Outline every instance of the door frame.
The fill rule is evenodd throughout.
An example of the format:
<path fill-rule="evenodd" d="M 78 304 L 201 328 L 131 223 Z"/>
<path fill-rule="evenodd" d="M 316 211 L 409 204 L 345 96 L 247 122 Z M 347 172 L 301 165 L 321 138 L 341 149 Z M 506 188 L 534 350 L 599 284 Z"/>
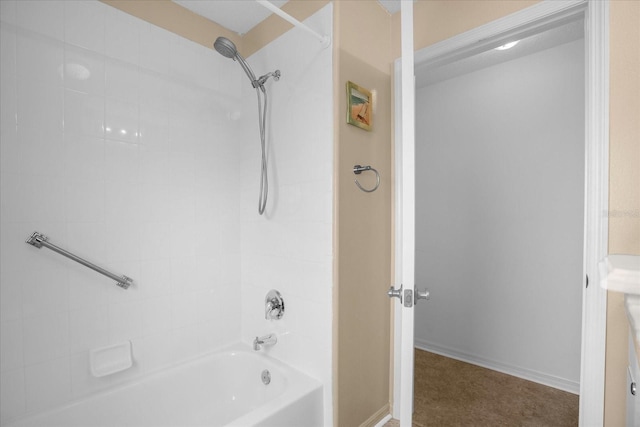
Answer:
<path fill-rule="evenodd" d="M 607 292 L 598 285 L 599 281 L 597 264 L 608 252 L 608 221 L 606 214 L 608 207 L 609 119 L 609 1 L 567 0 L 562 1 L 543 1 L 535 5 L 415 52 L 415 68 L 446 59 L 469 56 L 482 49 L 487 40 L 498 42 L 506 40 L 515 34 L 539 32 L 544 26 L 576 14 L 585 14 L 585 78 L 585 180 L 583 268 L 585 277 L 590 277 L 591 286 L 584 282 L 582 305 L 582 327 L 579 425 L 602 425 L 604 418 L 604 405 Z M 397 285 L 402 283 L 402 194 L 414 194 L 415 183 L 405 184 L 401 178 L 402 170 L 402 113 L 415 115 L 413 106 L 404 109 L 401 98 L 401 58 L 394 62 L 395 116 L 395 168 L 396 172 L 395 227 L 395 276 Z M 392 413 L 395 418 L 399 418 L 401 405 L 406 398 L 413 400 L 413 395 L 408 397 L 401 394 L 399 363 L 393 363 L 393 398 Z M 393 361 L 401 361 L 402 334 L 401 310 L 394 310 L 394 326 Z"/>

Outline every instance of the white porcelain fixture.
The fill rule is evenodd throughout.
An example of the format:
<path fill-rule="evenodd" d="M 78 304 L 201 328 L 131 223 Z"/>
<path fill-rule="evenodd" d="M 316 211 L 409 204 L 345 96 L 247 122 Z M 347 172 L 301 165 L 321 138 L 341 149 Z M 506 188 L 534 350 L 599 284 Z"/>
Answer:
<path fill-rule="evenodd" d="M 146 377 L 140 381 L 110 390 L 56 409 L 18 420 L 6 427 L 31 427 L 47 425 L 63 425 L 68 427 L 129 425 L 154 427 L 162 425 L 169 426 L 196 426 L 205 425 L 228 426 L 280 425 L 287 426 L 321 426 L 323 422 L 322 395 L 322 385 L 315 380 L 265 355 L 252 353 L 248 346 L 238 344 L 221 351 Z M 266 368 L 271 378 L 269 384 L 263 383 L 263 372 Z"/>
<path fill-rule="evenodd" d="M 601 277 L 600 284 L 604 289 L 620 292 L 628 294 L 640 295 L 640 256 L 636 255 L 608 255 L 604 260 L 599 263 L 599 268 Z"/>
<path fill-rule="evenodd" d="M 609 255 L 602 260 L 599 264 L 600 275 L 601 277 L 600 284 L 603 289 L 625 293 L 625 307 L 629 321 L 631 331 L 637 342 L 640 342 L 640 256 L 636 255 Z"/>
<path fill-rule="evenodd" d="M 635 295 L 627 294 L 625 297 L 625 306 L 627 313 L 632 332 L 636 340 L 636 342 L 640 343 L 640 295 Z"/>

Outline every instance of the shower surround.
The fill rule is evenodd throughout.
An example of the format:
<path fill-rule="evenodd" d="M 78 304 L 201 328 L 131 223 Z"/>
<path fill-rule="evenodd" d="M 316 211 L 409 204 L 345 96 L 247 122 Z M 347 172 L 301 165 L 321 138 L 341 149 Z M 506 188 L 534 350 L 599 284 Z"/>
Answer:
<path fill-rule="evenodd" d="M 323 382 L 326 423 L 331 421 L 332 161 L 333 157 L 331 49 L 323 49 L 295 28 L 247 59 L 258 69 L 280 68 L 284 77 L 271 85 L 269 131 L 270 198 L 264 218 L 256 214 L 259 150 L 255 97 L 234 64 L 214 52 L 97 1 L 1 1 L 1 85 L 1 214 L 0 218 L 1 418 L 3 426 L 11 419 L 60 405 L 241 341 L 249 343 L 258 335 L 275 332 L 279 343 L 266 352 Z M 36 229 L 75 253 L 135 279 L 128 291 L 114 286 L 113 282 L 50 251 L 38 251 L 24 241 Z M 135 365 L 128 370 L 102 378 L 92 377 L 88 366 L 90 349 L 131 340 Z M 274 322 L 264 321 L 264 296 L 271 287 L 281 291 L 288 305 L 284 319 Z M 326 34 L 331 32 L 331 4 L 307 21 Z"/>

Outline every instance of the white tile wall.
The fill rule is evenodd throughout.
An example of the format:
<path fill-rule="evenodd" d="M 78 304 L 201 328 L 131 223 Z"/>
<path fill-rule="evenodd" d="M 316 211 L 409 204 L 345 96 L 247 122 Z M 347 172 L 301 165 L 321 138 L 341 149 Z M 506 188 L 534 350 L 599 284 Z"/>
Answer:
<path fill-rule="evenodd" d="M 0 220 L 1 422 L 53 406 L 241 339 L 250 343 L 255 335 L 276 331 L 280 342 L 268 352 L 325 383 L 325 420 L 331 421 L 332 152 L 331 49 L 322 49 L 314 38 L 294 29 L 249 59 L 259 74 L 279 67 L 284 77 L 277 83 L 270 80 L 270 198 L 265 217 L 257 216 L 259 148 L 255 95 L 237 64 L 213 52 L 96 1 L 0 1 L 1 10 L 1 213 Z M 134 277 L 135 285 L 125 292 L 105 278 L 46 249 L 37 250 L 23 242 L 35 229 L 48 235 L 53 242 L 113 270 Z M 132 340 L 135 368 L 109 377 L 95 378 L 89 373 L 88 350 L 124 340 Z M 263 320 L 263 297 L 270 288 L 280 289 L 287 302 L 287 316 L 277 323 Z M 314 29 L 331 32 L 331 4 L 307 21 Z"/>
<path fill-rule="evenodd" d="M 239 121 L 229 119 L 241 109 L 238 70 L 216 53 L 96 1 L 1 1 L 0 17 L 1 171 L 0 260 L 0 344 L 1 422 L 80 397 L 113 384 L 240 340 L 240 172 Z M 125 340 L 132 340 L 136 368 L 110 377 L 94 378 L 89 373 L 88 351 Z M 52 242 L 112 270 L 134 277 L 135 283 L 129 290 L 120 290 L 109 280 L 48 250 L 27 246 L 24 241 L 35 229 L 49 236 Z M 235 72 L 221 87 L 221 69 Z"/>
<path fill-rule="evenodd" d="M 276 332 L 279 343 L 265 351 L 324 382 L 325 422 L 330 426 L 332 419 L 331 368 L 332 346 L 332 234 L 333 212 L 332 193 L 333 157 L 332 68 L 331 48 L 323 49 L 315 39 L 299 29 L 293 29 L 247 59 L 258 75 L 280 68 L 283 77 L 277 82 L 270 80 L 267 85 L 270 99 L 268 132 L 270 193 L 265 215 L 260 217 L 257 212 L 260 163 L 260 149 L 255 93 L 246 79 L 242 79 L 243 95 L 242 119 L 246 124 L 243 135 L 242 156 L 241 234 L 242 256 L 242 338 L 249 343 L 258 335 Z M 278 289 L 285 299 L 286 313 L 280 321 L 264 320 L 264 297 L 270 289 Z M 306 21 L 309 27 L 329 35 L 332 27 L 332 6 L 328 5 Z"/>

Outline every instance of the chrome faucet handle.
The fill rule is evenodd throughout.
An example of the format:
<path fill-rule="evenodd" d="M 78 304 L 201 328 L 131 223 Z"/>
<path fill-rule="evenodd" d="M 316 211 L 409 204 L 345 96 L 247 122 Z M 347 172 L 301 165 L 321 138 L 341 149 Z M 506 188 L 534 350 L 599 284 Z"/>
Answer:
<path fill-rule="evenodd" d="M 265 298 L 265 319 L 268 320 L 272 319 L 277 320 L 282 318 L 284 314 L 285 308 L 284 301 L 280 293 L 276 290 L 272 290 L 268 292 Z"/>
<path fill-rule="evenodd" d="M 273 308 L 273 304 L 272 301 L 267 301 L 266 299 L 265 304 L 265 320 L 269 320 L 269 316 Z"/>

